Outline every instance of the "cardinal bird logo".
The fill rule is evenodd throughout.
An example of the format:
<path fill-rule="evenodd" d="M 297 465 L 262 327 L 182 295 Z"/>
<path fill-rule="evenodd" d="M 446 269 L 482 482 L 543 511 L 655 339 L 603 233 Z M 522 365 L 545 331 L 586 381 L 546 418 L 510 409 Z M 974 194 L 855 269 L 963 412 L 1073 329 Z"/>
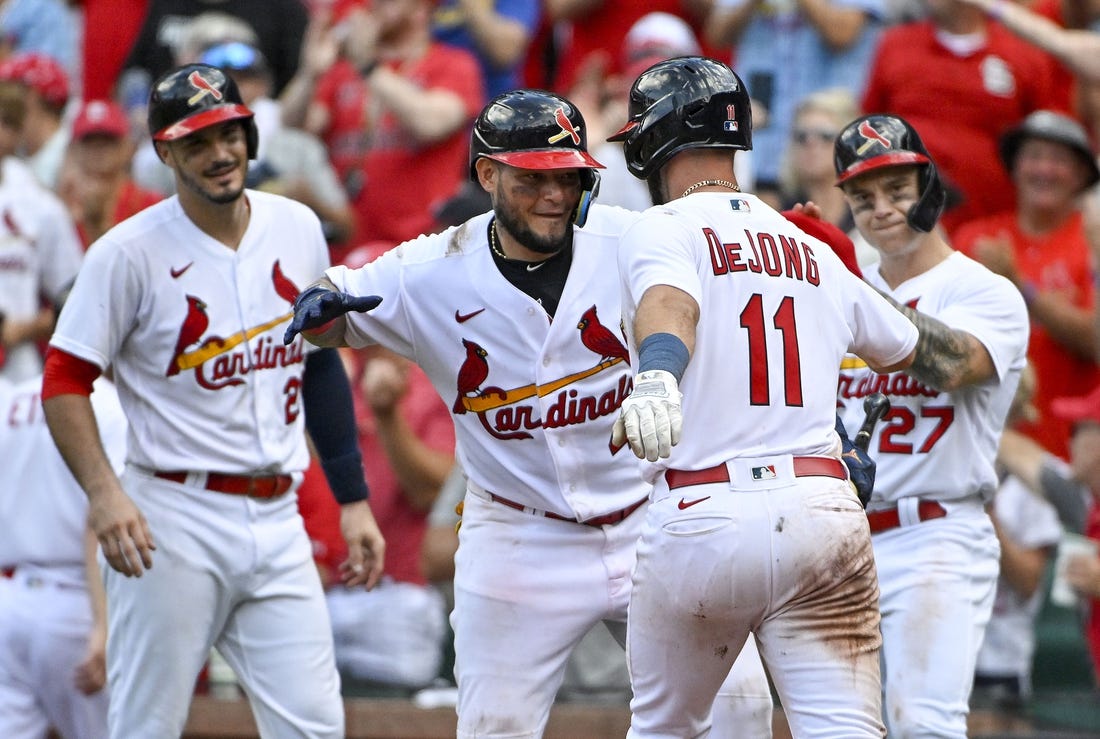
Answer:
<path fill-rule="evenodd" d="M 205 97 L 208 95 L 212 96 L 216 101 L 221 101 L 223 97 L 222 92 L 215 87 L 208 81 L 196 70 L 190 73 L 188 80 L 189 84 L 198 90 L 197 92 L 188 99 L 188 106 L 194 106 Z"/>
<path fill-rule="evenodd" d="M 884 148 L 888 149 L 892 148 L 892 142 L 872 127 L 869 121 L 863 120 L 857 129 L 859 134 L 868 140 L 857 149 L 857 155 L 862 155 L 876 143 L 881 144 Z"/>
<path fill-rule="evenodd" d="M 577 129 L 569 119 L 564 111 L 563 107 L 559 106 L 554 113 L 555 120 L 562 131 L 549 137 L 548 142 L 553 144 L 569 136 L 575 146 L 579 146 L 581 141 L 580 135 Z"/>
<path fill-rule="evenodd" d="M 181 326 L 173 354 L 165 375 L 169 377 L 179 374 L 180 370 L 178 360 L 187 348 L 198 342 L 209 327 L 209 318 L 206 312 L 207 307 L 204 301 L 192 295 L 187 295 L 187 314 Z"/>
<path fill-rule="evenodd" d="M 601 361 L 606 361 L 618 358 L 625 362 L 629 361 L 628 351 L 620 340 L 606 327 L 599 322 L 595 305 L 585 311 L 577 326 L 581 333 L 581 340 L 585 347 L 601 357 Z"/>
<path fill-rule="evenodd" d="M 294 303 L 300 291 L 298 287 L 282 272 L 279 260 L 276 260 L 273 265 L 272 272 L 272 278 L 275 290 L 278 295 L 289 303 Z"/>
<path fill-rule="evenodd" d="M 454 414 L 464 414 L 466 410 L 462 400 L 476 391 L 480 396 L 480 388 L 488 377 L 489 367 L 486 358 L 488 354 L 486 350 L 479 345 L 463 338 L 462 343 L 466 350 L 466 357 L 458 373 L 457 382 L 458 397 L 453 407 Z"/>

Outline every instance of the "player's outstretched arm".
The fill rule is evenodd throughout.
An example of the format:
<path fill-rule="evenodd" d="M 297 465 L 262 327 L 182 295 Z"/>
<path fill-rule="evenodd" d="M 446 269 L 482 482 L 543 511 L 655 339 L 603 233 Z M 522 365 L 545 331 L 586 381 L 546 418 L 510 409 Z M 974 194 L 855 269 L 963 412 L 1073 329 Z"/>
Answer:
<path fill-rule="evenodd" d="M 986 347 L 968 332 L 954 329 L 934 318 L 884 295 L 891 304 L 910 319 L 918 327 L 919 337 L 912 364 L 904 371 L 923 383 L 941 391 L 952 391 L 962 387 L 982 382 L 996 375 L 996 368 Z"/>
<path fill-rule="evenodd" d="M 144 516 L 123 490 L 102 446 L 92 406 L 88 396 L 71 393 L 52 396 L 43 401 L 46 421 L 57 448 L 77 481 L 85 492 L 89 501 L 88 520 L 111 567 L 124 575 L 140 577 L 145 570 L 152 567 L 152 553 L 156 548 Z"/>
<path fill-rule="evenodd" d="M 351 311 L 364 312 L 372 310 L 383 301 L 380 296 L 354 296 L 338 290 L 330 280 L 322 278 L 302 291 L 295 300 L 292 319 L 284 335 L 284 344 L 290 344 L 299 332 L 311 343 L 324 347 L 336 347 L 345 346 L 346 314 Z"/>

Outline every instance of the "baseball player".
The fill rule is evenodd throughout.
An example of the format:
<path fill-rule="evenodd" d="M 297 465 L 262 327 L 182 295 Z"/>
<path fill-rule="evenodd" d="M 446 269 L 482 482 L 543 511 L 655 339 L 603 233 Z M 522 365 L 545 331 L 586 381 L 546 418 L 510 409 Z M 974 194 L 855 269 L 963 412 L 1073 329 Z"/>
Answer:
<path fill-rule="evenodd" d="M 50 191 L 40 186 L 24 164 L 13 155 L 26 112 L 26 89 L 19 83 L 0 80 L 0 116 L 5 122 L 0 129 L 0 344 L 7 355 L 0 374 L 15 382 L 42 375 L 42 359 L 38 343 L 49 337 L 55 318 L 54 304 L 76 276 L 82 260 L 82 248 L 72 220 L 61 201 Z"/>
<path fill-rule="evenodd" d="M 998 484 L 994 466 L 998 440 L 1025 361 L 1029 327 L 1027 312 L 1018 290 L 1011 283 L 951 248 L 935 229 L 946 196 L 935 165 L 913 127 L 897 116 L 871 115 L 852 121 L 837 138 L 834 156 L 838 178 L 861 234 L 880 254 L 880 263 L 865 273 L 866 281 L 893 300 L 920 329 L 923 355 L 906 374 L 878 372 L 853 355 L 846 358 L 839 377 L 838 400 L 847 427 L 861 423 L 863 397 L 875 391 L 885 393 L 892 405 L 871 439 L 869 449 L 877 464 L 875 490 L 867 508 L 881 590 L 885 713 L 891 736 L 966 737 L 969 698 L 976 658 L 993 603 L 1001 550 L 985 507 Z"/>
<path fill-rule="evenodd" d="M 302 329 L 320 346 L 380 344 L 419 363 L 453 412 L 459 460 L 468 477 L 454 582 L 455 606 L 450 619 L 455 633 L 458 737 L 541 737 L 571 649 L 602 619 L 622 642 L 635 546 L 649 492 L 629 452 L 608 442 L 618 405 L 630 391 L 631 375 L 620 330 L 620 298 L 615 276 L 617 239 L 638 214 L 592 204 L 601 165 L 587 153 L 586 123 L 570 101 L 543 91 L 517 90 L 495 97 L 480 113 L 471 136 L 470 173 L 492 197 L 493 210 L 438 234 L 407 242 L 358 270 L 335 267 L 298 299 L 287 339 Z M 754 649 L 749 648 L 731 672 L 717 710 L 728 736 L 770 737 L 772 705 L 764 674 Z M 385 298 L 369 313 L 345 312 L 374 293 Z"/>
<path fill-rule="evenodd" d="M 243 189 L 249 160 L 256 153 L 257 135 L 252 116 L 231 79 L 214 67 L 188 64 L 157 79 L 149 101 L 149 129 L 158 155 L 173 172 L 178 193 L 114 227 L 92 246 L 58 322 L 47 357 L 43 391 L 45 414 L 56 444 L 89 498 L 89 517 L 109 567 L 104 568 L 110 635 L 106 661 L 113 700 L 108 719 L 111 737 L 170 737 L 182 733 L 196 677 L 213 645 L 226 658 L 249 697 L 262 736 L 342 737 L 344 716 L 325 601 L 294 495 L 309 457 L 302 427 L 308 428 L 333 491 L 342 504 L 342 529 L 350 550 L 342 575 L 349 586 L 372 585 L 381 575 L 384 544 L 368 505 L 347 379 L 336 351 L 314 351 L 300 342 L 284 347 L 278 339 L 298 289 L 329 263 L 320 224 L 308 207 L 281 197 Z M 130 426 L 126 470 L 118 478 L 106 463 L 88 401 L 92 379 L 111 365 Z"/>
<path fill-rule="evenodd" d="M 691 737 L 707 735 L 711 700 L 741 645 L 756 642 L 778 692 L 793 736 L 881 737 L 878 610 L 874 563 L 863 509 L 849 482 L 835 425 L 834 379 L 846 350 L 854 350 L 884 372 L 905 367 L 913 359 L 918 336 L 912 324 L 848 271 L 832 251 L 752 195 L 740 192 L 734 173 L 734 152 L 752 148 L 750 99 L 741 80 L 726 64 L 702 57 L 679 57 L 654 65 L 640 75 L 631 88 L 628 123 L 610 140 L 622 140 L 631 173 L 647 182 L 656 205 L 623 235 L 619 252 L 624 322 L 637 369 L 632 393 L 624 400 L 611 443 L 628 442 L 655 486 L 637 552 L 628 622 L 628 656 L 633 692 L 630 737 Z"/>
<path fill-rule="evenodd" d="M 108 692 L 105 688 L 104 655 L 107 634 L 101 581 L 95 563 L 94 538 L 85 536 L 87 501 L 58 453 L 45 422 L 40 402 L 41 375 L 16 383 L 0 377 L 0 444 L 6 459 L 0 470 L 0 521 L 6 522 L 0 541 L 0 735 L 8 739 L 40 739 L 52 725 L 63 737 L 104 737 L 107 730 Z M 121 472 L 126 442 L 126 421 L 113 386 L 106 378 L 98 378 L 92 399 L 95 417 L 112 468 Z"/>

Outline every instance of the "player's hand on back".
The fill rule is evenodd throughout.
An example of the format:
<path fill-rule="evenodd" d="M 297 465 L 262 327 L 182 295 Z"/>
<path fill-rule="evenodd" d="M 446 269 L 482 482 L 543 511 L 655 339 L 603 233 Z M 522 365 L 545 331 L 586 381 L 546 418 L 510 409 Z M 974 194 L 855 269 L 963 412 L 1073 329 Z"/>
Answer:
<path fill-rule="evenodd" d="M 89 521 L 107 561 L 112 568 L 127 576 L 140 577 L 144 571 L 152 568 L 152 553 L 156 547 L 143 514 L 117 484 L 111 491 L 90 500 L 88 513 Z"/>
<path fill-rule="evenodd" d="M 637 457 L 653 462 L 660 458 L 669 458 L 672 447 L 679 442 L 682 428 L 681 397 L 676 378 L 665 370 L 651 370 L 637 375 L 634 379 L 633 391 L 622 403 L 619 416 L 613 428 L 612 443 L 619 446 L 626 442 Z"/>
<path fill-rule="evenodd" d="M 367 500 L 341 505 L 341 531 L 348 548 L 348 559 L 340 565 L 340 578 L 344 585 L 349 588 L 363 586 L 368 590 L 374 587 L 382 576 L 384 566 L 385 542 Z"/>
<path fill-rule="evenodd" d="M 284 344 L 290 344 L 298 333 L 322 333 L 329 322 L 352 311 L 359 312 L 367 312 L 378 306 L 382 301 L 381 296 L 355 296 L 332 289 L 322 284 L 316 284 L 302 291 L 297 297 L 294 303 L 292 320 L 284 335 Z"/>

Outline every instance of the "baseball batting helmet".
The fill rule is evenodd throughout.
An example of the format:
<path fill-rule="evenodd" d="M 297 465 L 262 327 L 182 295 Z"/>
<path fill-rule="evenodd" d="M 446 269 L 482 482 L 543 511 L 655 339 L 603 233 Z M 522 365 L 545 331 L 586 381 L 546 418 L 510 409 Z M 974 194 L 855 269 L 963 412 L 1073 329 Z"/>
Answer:
<path fill-rule="evenodd" d="M 920 197 L 907 213 L 907 221 L 910 227 L 920 232 L 931 232 L 946 204 L 947 192 L 934 163 L 916 131 L 908 122 L 898 116 L 879 114 L 860 117 L 848 124 L 837 137 L 834 148 L 834 163 L 838 185 L 867 172 L 885 167 L 917 165 L 921 168 L 919 181 Z"/>
<path fill-rule="evenodd" d="M 633 84 L 629 94 L 628 121 L 609 141 L 622 141 L 628 168 L 636 178 L 645 179 L 659 170 L 676 153 L 689 148 L 724 148 L 747 151 L 752 148 L 751 138 L 752 130 L 750 99 L 742 81 L 730 67 L 720 61 L 698 56 L 684 56 L 659 62 L 641 73 Z"/>
<path fill-rule="evenodd" d="M 258 134 L 251 110 L 245 106 L 235 82 L 219 68 L 203 64 L 189 64 L 166 73 L 156 80 L 152 87 L 148 108 L 148 127 L 153 141 L 173 141 L 210 126 L 233 120 L 241 120 L 244 125 L 249 159 L 255 158 L 258 145 Z"/>
<path fill-rule="evenodd" d="M 521 89 L 502 93 L 490 101 L 479 115 L 472 130 L 469 157 L 470 178 L 477 181 L 476 162 L 483 157 L 522 169 L 543 170 L 577 168 L 580 173 L 582 195 L 573 219 L 578 226 L 583 226 L 589 206 L 598 192 L 599 173 L 595 170 L 605 168 L 588 153 L 586 125 L 580 111 L 564 97 L 543 90 Z"/>

